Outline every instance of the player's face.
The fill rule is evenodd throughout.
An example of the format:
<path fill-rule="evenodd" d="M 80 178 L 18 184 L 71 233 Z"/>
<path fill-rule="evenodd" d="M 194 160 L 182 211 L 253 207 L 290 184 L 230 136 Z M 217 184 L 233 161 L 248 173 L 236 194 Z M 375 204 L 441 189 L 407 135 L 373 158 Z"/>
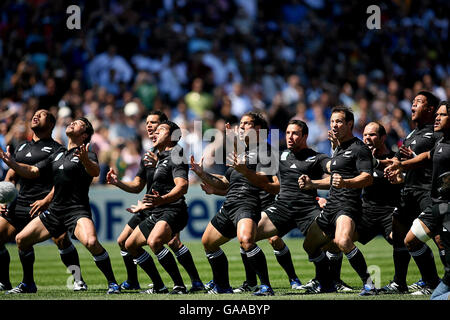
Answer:
<path fill-rule="evenodd" d="M 412 103 L 411 109 L 412 113 L 411 120 L 416 121 L 422 118 L 425 114 L 427 110 L 428 106 L 427 98 L 423 95 L 417 95 L 414 99 Z"/>
<path fill-rule="evenodd" d="M 31 123 L 31 128 L 33 131 L 40 130 L 46 130 L 49 126 L 50 125 L 47 121 L 47 117 L 48 111 L 44 110 L 40 110 L 36 111 L 32 118 Z"/>
<path fill-rule="evenodd" d="M 445 105 L 441 105 L 436 113 L 436 116 L 434 126 L 434 131 L 446 131 L 448 132 L 450 128 L 450 122 L 448 117 L 448 113 L 447 109 Z"/>
<path fill-rule="evenodd" d="M 330 122 L 330 128 L 338 140 L 342 139 L 350 133 L 351 133 L 352 128 L 351 130 L 352 123 L 351 121 L 347 122 L 345 119 L 345 113 L 343 112 L 335 112 L 331 115 Z"/>
<path fill-rule="evenodd" d="M 75 137 L 80 136 L 84 134 L 86 130 L 86 126 L 84 122 L 81 120 L 75 120 L 70 123 L 66 129 L 66 135 L 69 136 Z"/>
<path fill-rule="evenodd" d="M 156 140 L 154 144 L 154 147 L 157 147 L 163 145 L 169 145 L 171 140 L 170 129 L 168 125 L 164 124 L 158 126 L 155 132 Z"/>
<path fill-rule="evenodd" d="M 303 146 L 305 144 L 307 137 L 307 135 L 303 135 L 301 127 L 295 124 L 289 124 L 286 130 L 286 144 L 288 149 L 292 150 L 296 150 Z"/>
<path fill-rule="evenodd" d="M 156 141 L 156 137 L 155 132 L 160 122 L 159 116 L 157 115 L 149 115 L 146 120 L 146 125 L 148 136 L 154 143 Z"/>
<path fill-rule="evenodd" d="M 241 119 L 239 127 L 239 138 L 242 140 L 244 140 L 252 130 L 255 130 L 255 126 L 252 117 L 248 116 L 243 116 Z"/>
<path fill-rule="evenodd" d="M 379 147 L 382 141 L 381 140 L 378 134 L 378 126 L 375 124 L 367 124 L 365 128 L 363 134 L 363 139 L 364 143 L 368 146 L 371 151 L 376 148 L 380 148 Z"/>

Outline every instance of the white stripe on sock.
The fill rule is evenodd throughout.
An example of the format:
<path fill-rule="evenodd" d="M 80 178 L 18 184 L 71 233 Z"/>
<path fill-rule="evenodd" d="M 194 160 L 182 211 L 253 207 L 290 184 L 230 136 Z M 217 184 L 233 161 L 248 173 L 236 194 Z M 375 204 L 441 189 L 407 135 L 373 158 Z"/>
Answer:
<path fill-rule="evenodd" d="M 216 251 L 211 253 L 207 253 L 206 255 L 208 259 L 213 259 L 218 257 L 223 254 L 225 253 L 221 250 L 223 249 L 220 249 Z"/>
<path fill-rule="evenodd" d="M 189 250 L 186 246 L 183 245 L 176 253 L 175 251 L 175 255 L 177 258 L 190 251 Z"/>
<path fill-rule="evenodd" d="M 419 256 L 425 253 L 425 252 L 428 248 L 428 246 L 427 245 L 423 245 L 419 250 L 412 252 L 410 252 L 410 255 L 414 257 L 417 256 Z"/>
<path fill-rule="evenodd" d="M 354 257 L 359 251 L 360 250 L 356 247 L 347 254 L 346 255 L 348 259 L 350 259 Z"/>
<path fill-rule="evenodd" d="M 285 245 L 285 247 L 283 249 L 278 251 L 279 250 L 274 250 L 274 254 L 277 256 L 282 256 L 288 253 L 289 251 L 289 249 L 287 245 Z"/>
<path fill-rule="evenodd" d="M 257 246 L 250 251 L 246 252 L 247 257 L 249 258 L 256 255 L 257 254 L 262 250 Z"/>
<path fill-rule="evenodd" d="M 69 247 L 61 250 L 61 249 L 58 250 L 61 256 L 62 255 L 67 254 L 75 250 L 75 247 L 72 243 Z"/>
<path fill-rule="evenodd" d="M 326 255 L 329 260 L 340 260 L 338 259 L 342 258 L 343 254 L 342 252 L 338 253 L 333 253 L 328 251 L 327 250 Z"/>
<path fill-rule="evenodd" d="M 318 257 L 313 258 L 309 257 L 309 261 L 312 262 L 319 262 L 323 260 L 326 256 L 324 252 L 322 250 L 320 254 Z"/>
<path fill-rule="evenodd" d="M 159 260 L 163 259 L 169 252 L 170 251 L 166 248 L 164 248 L 156 255 L 158 259 Z"/>
<path fill-rule="evenodd" d="M 105 251 L 103 254 L 97 256 L 93 256 L 94 261 L 97 261 L 95 262 L 106 260 L 109 256 L 106 250 Z"/>
<path fill-rule="evenodd" d="M 135 264 L 140 264 L 146 261 L 150 256 L 148 252 L 147 251 L 143 251 L 145 252 L 140 256 L 138 258 L 134 259 L 133 260 Z"/>

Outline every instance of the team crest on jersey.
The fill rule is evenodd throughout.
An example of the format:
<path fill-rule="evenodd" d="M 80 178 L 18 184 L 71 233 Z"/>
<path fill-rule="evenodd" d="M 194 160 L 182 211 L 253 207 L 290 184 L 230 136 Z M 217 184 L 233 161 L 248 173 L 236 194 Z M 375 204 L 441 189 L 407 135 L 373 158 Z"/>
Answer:
<path fill-rule="evenodd" d="M 410 133 L 409 133 L 405 139 L 409 139 L 415 131 L 415 129 Z"/>
<path fill-rule="evenodd" d="M 309 157 L 304 161 L 309 162 L 314 162 L 316 160 L 316 156 L 312 156 L 310 157 Z"/>
<path fill-rule="evenodd" d="M 350 158 L 351 156 L 352 151 L 350 149 L 349 151 L 345 151 L 344 155 L 343 156 L 343 157 Z"/>
<path fill-rule="evenodd" d="M 51 153 L 52 149 L 51 147 L 46 147 L 48 146 L 44 147 L 40 150 L 48 153 Z"/>
<path fill-rule="evenodd" d="M 76 156 L 74 157 L 69 161 L 77 163 L 79 162 L 79 157 Z"/>
<path fill-rule="evenodd" d="M 19 147 L 18 151 L 24 150 L 22 149 L 26 146 L 26 142 L 25 144 L 23 144 Z"/>
<path fill-rule="evenodd" d="M 433 135 L 433 133 L 431 132 L 427 133 L 426 133 L 422 136 L 425 138 L 431 139 Z"/>
<path fill-rule="evenodd" d="M 373 175 L 373 177 L 378 177 L 378 175 L 374 170 Z"/>
<path fill-rule="evenodd" d="M 289 155 L 289 152 L 288 151 L 284 151 L 281 155 L 281 161 L 285 161 L 286 160 L 288 155 Z"/>
<path fill-rule="evenodd" d="M 55 163 L 57 161 L 62 157 L 63 153 L 64 152 L 60 152 L 56 157 L 54 161 Z"/>

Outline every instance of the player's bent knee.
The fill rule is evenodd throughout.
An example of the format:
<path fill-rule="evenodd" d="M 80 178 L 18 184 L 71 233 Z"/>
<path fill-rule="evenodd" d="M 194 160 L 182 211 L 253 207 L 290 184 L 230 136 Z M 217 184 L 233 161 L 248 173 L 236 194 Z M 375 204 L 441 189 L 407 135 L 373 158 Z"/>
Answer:
<path fill-rule="evenodd" d="M 412 225 L 410 231 L 414 234 L 416 238 L 424 243 L 431 239 L 424 228 L 419 219 L 415 219 Z M 409 242 L 406 238 L 405 241 L 405 245 L 408 247 Z"/>

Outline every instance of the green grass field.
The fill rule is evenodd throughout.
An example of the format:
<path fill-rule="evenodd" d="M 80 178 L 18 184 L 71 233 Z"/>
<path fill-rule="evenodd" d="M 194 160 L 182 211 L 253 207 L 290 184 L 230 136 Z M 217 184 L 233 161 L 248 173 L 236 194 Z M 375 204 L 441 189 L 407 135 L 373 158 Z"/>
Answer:
<path fill-rule="evenodd" d="M 218 295 L 210 295 L 202 293 L 176 296 L 168 295 L 148 295 L 127 291 L 119 295 L 106 295 L 106 282 L 103 276 L 96 266 L 89 252 L 77 242 L 76 244 L 80 257 L 83 276 L 89 288 L 87 292 L 74 292 L 66 286 L 69 275 L 61 261 L 56 246 L 47 242 L 35 246 L 36 259 L 35 266 L 35 280 L 38 287 L 38 293 L 29 295 L 6 295 L 0 292 L 0 300 L 30 299 L 37 300 L 170 300 L 178 299 L 187 300 L 258 300 L 262 299 L 283 300 L 430 300 L 430 296 L 394 295 L 381 295 L 369 297 L 359 297 L 358 293 L 362 283 L 344 256 L 342 270 L 342 279 L 358 290 L 352 293 L 306 295 L 300 291 L 290 289 L 287 276 L 277 262 L 272 250 L 267 241 L 262 241 L 258 243 L 264 251 L 268 262 L 271 283 L 276 294 L 272 297 L 255 297 L 250 294 Z M 388 283 L 393 276 L 392 248 L 381 238 L 377 238 L 365 246 L 358 244 L 365 257 L 369 267 L 379 271 L 373 279 L 379 279 L 382 286 Z M 305 283 L 315 275 L 312 263 L 308 262 L 306 254 L 302 248 L 302 239 L 287 239 L 297 273 L 301 281 Z M 239 286 L 245 278 L 237 241 L 231 241 L 223 247 L 229 262 L 230 283 L 234 287 Z M 203 282 L 211 281 L 212 275 L 211 270 L 203 251 L 200 241 L 185 243 L 191 251 Z M 114 243 L 103 243 L 109 253 L 118 283 L 125 281 L 126 273 L 118 245 Z M 10 274 L 13 286 L 17 285 L 22 279 L 22 271 L 17 253 L 17 248 L 13 245 L 7 245 L 11 258 Z M 414 261 L 411 260 L 408 275 L 408 284 L 413 283 L 419 279 L 420 275 Z M 167 287 L 171 287 L 172 283 L 168 275 L 153 256 L 155 262 Z M 439 274 L 443 276 L 443 267 L 439 258 L 436 245 L 429 243 L 433 250 Z M 147 275 L 138 266 L 141 287 L 146 288 L 150 281 Z M 190 288 L 190 281 L 184 269 L 179 266 L 188 289 Z"/>

